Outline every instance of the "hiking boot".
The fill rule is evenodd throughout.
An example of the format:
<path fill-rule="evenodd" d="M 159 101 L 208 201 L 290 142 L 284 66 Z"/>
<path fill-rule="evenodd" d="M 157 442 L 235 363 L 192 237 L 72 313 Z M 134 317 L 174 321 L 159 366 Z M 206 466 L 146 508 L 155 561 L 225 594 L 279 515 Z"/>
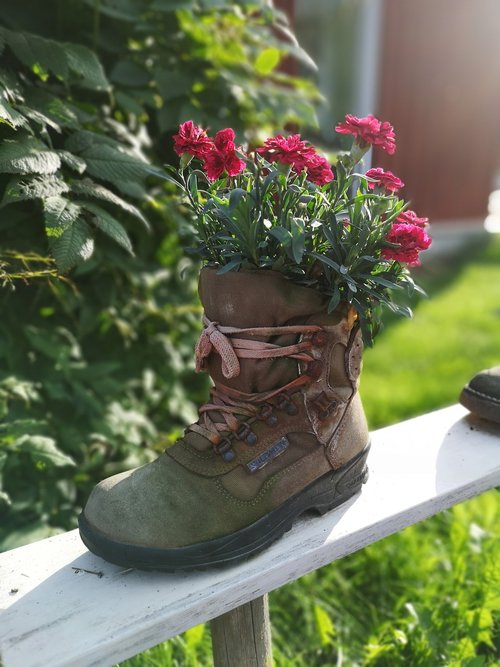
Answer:
<path fill-rule="evenodd" d="M 288 530 L 294 519 L 308 510 L 321 514 L 341 504 L 359 491 L 367 476 L 366 461 L 369 437 L 365 417 L 357 389 L 361 365 L 362 343 L 358 319 L 354 309 L 344 304 L 329 316 L 325 300 L 318 291 L 288 282 L 280 272 L 264 270 L 219 273 L 208 266 L 201 271 L 199 291 L 205 311 L 204 328 L 196 349 L 197 370 L 208 370 L 214 383 L 209 402 L 200 408 L 198 422 L 188 427 L 183 438 L 165 451 L 156 461 L 105 480 L 94 489 L 80 518 L 80 535 L 90 550 L 103 558 L 126 567 L 172 571 L 237 562 L 265 548 Z"/>
<path fill-rule="evenodd" d="M 500 423 L 500 366 L 478 372 L 463 389 L 459 399 L 461 404 L 471 411 L 474 414 L 484 419 Z"/>

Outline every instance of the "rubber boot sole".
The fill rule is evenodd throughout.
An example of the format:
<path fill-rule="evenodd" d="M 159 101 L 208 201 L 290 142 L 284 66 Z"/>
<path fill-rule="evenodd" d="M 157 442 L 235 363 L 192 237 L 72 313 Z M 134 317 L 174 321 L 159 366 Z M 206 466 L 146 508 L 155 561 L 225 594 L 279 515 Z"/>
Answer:
<path fill-rule="evenodd" d="M 248 526 L 228 535 L 208 541 L 184 547 L 165 549 L 145 547 L 113 541 L 100 532 L 93 528 L 82 513 L 79 518 L 79 526 L 81 538 L 90 551 L 106 560 L 124 567 L 169 572 L 181 570 L 204 569 L 216 566 L 223 566 L 237 563 L 261 551 L 284 535 L 292 526 L 294 520 L 306 512 L 314 512 L 322 515 L 331 510 L 340 506 L 360 491 L 369 476 L 366 464 L 369 446 L 357 456 L 342 467 L 317 479 L 303 490 L 260 519 Z"/>
<path fill-rule="evenodd" d="M 467 384 L 462 391 L 459 399 L 460 403 L 474 414 L 484 419 L 498 423 L 500 423 L 500 400 L 477 391 L 471 388 Z"/>

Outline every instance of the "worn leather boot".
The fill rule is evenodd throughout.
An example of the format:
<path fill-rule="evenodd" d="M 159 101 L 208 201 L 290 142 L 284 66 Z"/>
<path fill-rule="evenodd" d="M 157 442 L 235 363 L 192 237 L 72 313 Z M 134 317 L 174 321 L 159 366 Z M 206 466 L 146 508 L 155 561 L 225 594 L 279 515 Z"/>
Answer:
<path fill-rule="evenodd" d="M 462 404 L 474 414 L 484 419 L 500 423 L 500 365 L 477 373 L 463 389 L 459 399 Z"/>
<path fill-rule="evenodd" d="M 209 371 L 214 383 L 209 402 L 200 408 L 200 420 L 187 429 L 184 438 L 169 448 L 154 462 L 103 481 L 94 490 L 80 518 L 80 535 L 90 550 L 108 560 L 127 567 L 162 570 L 189 569 L 236 562 L 265 548 L 290 528 L 294 519 L 308 510 L 322 514 L 343 503 L 360 490 L 367 477 L 368 428 L 357 389 L 361 367 L 362 341 L 355 310 L 344 305 L 328 316 L 324 299 L 316 290 L 295 285 L 278 272 L 263 270 L 232 272 L 220 275 L 211 267 L 201 272 L 199 291 L 205 311 L 204 328 L 196 349 L 197 367 Z"/>

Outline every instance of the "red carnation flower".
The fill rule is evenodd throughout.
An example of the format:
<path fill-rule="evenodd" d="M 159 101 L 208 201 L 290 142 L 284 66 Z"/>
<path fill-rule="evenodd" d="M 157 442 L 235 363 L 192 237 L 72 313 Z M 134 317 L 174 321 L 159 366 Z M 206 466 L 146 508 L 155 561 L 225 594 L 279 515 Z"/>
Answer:
<path fill-rule="evenodd" d="M 317 154 L 314 148 L 310 146 L 296 134 L 285 138 L 281 135 L 267 139 L 264 143 L 263 147 L 256 149 L 257 153 L 261 154 L 264 158 L 270 162 L 277 162 L 292 165 L 297 173 L 304 169 L 307 161 Z"/>
<path fill-rule="evenodd" d="M 347 113 L 345 118 L 345 122 L 337 124 L 336 131 L 342 134 L 349 134 L 355 137 L 358 143 L 363 147 L 367 145 L 379 146 L 390 155 L 394 154 L 396 149 L 394 127 L 387 121 L 382 122 L 370 114 L 362 119 Z"/>
<path fill-rule="evenodd" d="M 204 166 L 209 180 L 216 180 L 222 176 L 225 172 L 230 176 L 234 176 L 240 173 L 245 167 L 245 163 L 237 156 L 234 142 L 235 134 L 231 128 L 227 128 L 218 132 L 215 137 L 212 148 L 204 157 Z"/>
<path fill-rule="evenodd" d="M 333 173 L 327 160 L 316 152 L 315 148 L 299 137 L 301 136 L 297 134 L 286 137 L 279 135 L 266 140 L 263 147 L 257 149 L 256 152 L 260 154 L 270 162 L 277 162 L 291 165 L 297 174 L 307 169 L 308 180 L 318 185 L 322 185 L 332 180 L 334 177 Z"/>
<path fill-rule="evenodd" d="M 401 223 L 394 223 L 386 239 L 390 243 L 400 246 L 396 248 L 384 248 L 381 256 L 385 259 L 398 261 L 413 266 L 419 266 L 421 263 L 419 257 L 419 253 L 423 250 L 427 249 L 431 244 L 432 240 L 425 231 L 423 227 L 417 225 Z"/>
<path fill-rule="evenodd" d="M 183 123 L 179 127 L 179 133 L 174 136 L 174 151 L 180 156 L 186 153 L 198 158 L 203 159 L 207 153 L 212 149 L 213 141 L 207 135 L 205 130 L 194 124 L 192 119 Z"/>
<path fill-rule="evenodd" d="M 400 189 L 404 187 L 404 183 L 390 171 L 385 171 L 381 168 L 372 168 L 367 171 L 365 175 L 372 181 L 368 181 L 368 188 L 373 189 L 377 186 L 384 189 L 389 192 L 395 193 Z"/>
<path fill-rule="evenodd" d="M 398 215 L 396 219 L 396 222 L 415 225 L 420 227 L 424 227 L 428 224 L 429 220 L 428 218 L 422 218 L 418 217 L 414 211 L 410 210 L 406 210 Z"/>
<path fill-rule="evenodd" d="M 308 180 L 318 185 L 323 185 L 333 180 L 334 179 L 334 175 L 332 171 L 327 159 L 315 153 L 306 163 L 307 176 Z"/>

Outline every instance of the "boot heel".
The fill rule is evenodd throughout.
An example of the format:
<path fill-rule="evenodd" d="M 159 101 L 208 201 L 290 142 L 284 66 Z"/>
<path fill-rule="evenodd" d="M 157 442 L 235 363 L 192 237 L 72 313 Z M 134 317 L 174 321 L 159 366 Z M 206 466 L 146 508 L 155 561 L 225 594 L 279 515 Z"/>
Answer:
<path fill-rule="evenodd" d="M 354 459 L 338 470 L 331 473 L 327 479 L 323 478 L 321 488 L 316 488 L 316 492 L 312 509 L 319 514 L 322 515 L 346 502 L 348 499 L 360 492 L 362 485 L 367 482 L 369 473 L 366 461 L 368 454 L 369 446 Z"/>

